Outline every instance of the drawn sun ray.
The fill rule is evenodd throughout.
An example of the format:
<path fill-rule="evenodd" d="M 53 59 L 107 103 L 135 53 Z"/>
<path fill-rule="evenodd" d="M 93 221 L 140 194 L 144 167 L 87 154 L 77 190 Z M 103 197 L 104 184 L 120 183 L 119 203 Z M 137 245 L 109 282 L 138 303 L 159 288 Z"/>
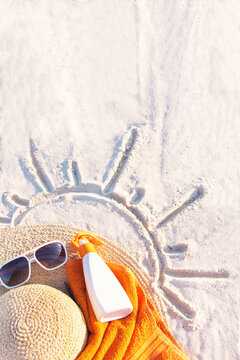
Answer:
<path fill-rule="evenodd" d="M 229 272 L 223 269 L 222 269 L 218 271 L 206 271 L 192 270 L 174 269 L 166 267 L 165 270 L 165 275 L 171 276 L 177 278 L 175 277 L 184 278 L 228 278 L 229 276 Z"/>
<path fill-rule="evenodd" d="M 177 204 L 173 207 L 166 211 L 165 212 L 162 218 L 158 223 L 156 227 L 157 228 L 159 228 L 164 225 L 175 217 L 181 212 L 188 206 L 197 200 L 203 197 L 205 192 L 203 186 L 199 185 L 193 192 L 191 191 L 184 196 Z"/>
<path fill-rule="evenodd" d="M 117 185 L 124 170 L 134 150 L 134 146 L 138 140 L 139 132 L 137 128 L 132 127 L 123 138 L 117 154 L 114 154 L 106 170 L 101 182 L 94 181 L 90 182 L 83 182 L 78 163 L 77 161 L 68 161 L 68 174 L 69 182 L 59 187 L 56 187 L 48 171 L 40 151 L 31 138 L 29 142 L 30 147 L 29 152 L 31 164 L 27 170 L 31 177 L 26 179 L 33 184 L 39 186 L 42 190 L 36 189 L 36 193 L 32 198 L 27 199 L 15 193 L 8 195 L 14 205 L 11 215 L 11 217 L 0 216 L 0 224 L 7 226 L 12 226 L 20 224 L 30 211 L 44 202 L 64 196 L 72 195 L 77 196 L 83 201 L 91 200 L 92 202 L 102 204 L 105 206 L 111 206 L 116 213 L 122 215 L 141 236 L 145 243 L 151 263 L 152 271 L 152 282 L 161 292 L 163 300 L 168 308 L 172 313 L 182 317 L 187 322 L 192 322 L 196 314 L 196 310 L 192 304 L 188 301 L 172 286 L 169 280 L 174 279 L 192 279 L 196 278 L 216 280 L 223 279 L 227 279 L 229 275 L 228 271 L 221 269 L 217 271 L 205 270 L 183 269 L 173 269 L 169 264 L 169 259 L 173 256 L 179 256 L 187 251 L 189 245 L 182 243 L 164 247 L 158 234 L 158 230 L 168 223 L 172 221 L 190 205 L 204 197 L 205 193 L 205 188 L 201 185 L 193 189 L 182 197 L 175 206 L 166 211 L 152 226 L 146 217 L 146 214 L 142 212 L 140 205 L 145 196 L 145 192 L 144 188 L 136 187 L 127 198 L 117 192 Z"/>
<path fill-rule="evenodd" d="M 72 178 L 73 182 L 76 186 L 80 186 L 82 184 L 82 180 L 80 172 L 78 165 L 79 164 L 75 161 L 72 161 L 71 167 L 70 171 L 71 169 L 70 180 L 72 175 Z"/>
<path fill-rule="evenodd" d="M 188 245 L 184 243 L 178 243 L 180 244 L 169 245 L 164 249 L 165 253 L 172 254 L 170 255 L 185 253 L 188 249 Z"/>
<path fill-rule="evenodd" d="M 10 224 L 11 223 L 11 219 L 7 217 L 1 216 L 0 217 L 0 223 L 3 224 Z"/>
<path fill-rule="evenodd" d="M 25 206 L 25 207 L 29 206 L 29 199 L 24 199 L 26 198 L 20 197 L 20 196 L 16 194 L 12 194 L 11 196 L 10 194 L 11 201 L 15 203 L 16 205 Z"/>
<path fill-rule="evenodd" d="M 106 179 L 104 183 L 104 193 L 109 193 L 113 191 L 120 177 L 122 172 L 126 165 L 129 157 L 136 141 L 138 136 L 138 133 L 137 128 L 132 128 L 129 135 L 123 138 L 122 145 L 120 151 L 119 150 L 118 155 L 115 160 L 111 165 L 110 169 L 111 169 L 108 173 Z"/>
<path fill-rule="evenodd" d="M 187 319 L 191 320 L 192 318 L 193 320 L 196 315 L 196 311 L 191 304 L 190 304 L 179 294 L 178 294 L 172 289 L 164 284 L 161 287 L 161 289 L 165 298 L 165 300 L 169 308 L 175 307 L 175 308 L 172 313 L 179 313 L 180 311 L 181 316 L 184 315 Z"/>
<path fill-rule="evenodd" d="M 47 172 L 43 166 L 43 162 L 41 158 L 41 154 L 39 150 L 32 139 L 31 138 L 29 142 L 30 146 L 30 153 L 33 165 L 36 171 L 37 176 L 41 184 L 43 189 L 50 193 L 51 192 L 54 190 L 54 186 Z"/>

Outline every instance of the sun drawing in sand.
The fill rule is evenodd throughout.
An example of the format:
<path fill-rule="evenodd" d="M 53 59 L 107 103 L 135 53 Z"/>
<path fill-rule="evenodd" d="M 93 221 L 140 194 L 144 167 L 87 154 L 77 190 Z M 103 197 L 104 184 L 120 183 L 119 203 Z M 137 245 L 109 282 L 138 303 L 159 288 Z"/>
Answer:
<path fill-rule="evenodd" d="M 130 154 L 134 151 L 134 146 L 139 135 L 138 128 L 132 127 L 122 139 L 121 147 L 111 164 L 111 169 L 107 174 L 102 183 L 95 181 L 84 183 L 82 179 L 78 164 L 75 160 L 69 163 L 68 174 L 70 182 L 59 187 L 55 187 L 48 172 L 40 151 L 31 138 L 29 141 L 31 166 L 28 170 L 31 175 L 33 184 L 38 187 L 38 191 L 32 198 L 28 199 L 22 197 L 17 194 L 8 194 L 8 200 L 6 204 L 11 202 L 14 206 L 10 217 L 0 217 L 0 223 L 4 226 L 12 226 L 21 224 L 23 220 L 32 210 L 50 199 L 56 199 L 62 196 L 71 194 L 83 199 L 86 198 L 94 202 L 105 205 L 110 204 L 113 209 L 119 213 L 124 213 L 124 217 L 135 229 L 149 246 L 149 256 L 152 262 L 154 268 L 152 280 L 157 286 L 163 300 L 167 308 L 174 314 L 183 318 L 188 324 L 192 323 L 196 315 L 196 310 L 193 305 L 182 296 L 181 293 L 177 292 L 168 285 L 167 278 L 204 278 L 213 280 L 230 277 L 226 270 L 212 271 L 199 271 L 188 269 L 183 270 L 172 268 L 169 261 L 169 248 L 163 248 L 158 240 L 157 230 L 170 221 L 174 221 L 174 218 L 188 206 L 202 198 L 205 192 L 204 188 L 201 184 L 183 197 L 175 206 L 164 213 L 161 219 L 158 219 L 154 227 L 150 226 L 148 222 L 140 209 L 139 205 L 144 196 L 144 190 L 139 188 L 134 191 L 131 200 L 125 198 L 116 191 L 116 186 L 124 169 L 127 165 Z M 187 244 L 177 244 L 171 247 L 171 254 L 184 254 L 187 250 Z"/>

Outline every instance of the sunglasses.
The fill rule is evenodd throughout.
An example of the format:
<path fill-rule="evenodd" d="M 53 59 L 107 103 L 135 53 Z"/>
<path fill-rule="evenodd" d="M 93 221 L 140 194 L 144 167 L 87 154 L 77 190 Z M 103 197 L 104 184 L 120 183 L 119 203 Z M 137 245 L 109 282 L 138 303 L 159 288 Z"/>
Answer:
<path fill-rule="evenodd" d="M 0 286 L 4 286 L 5 288 L 10 289 L 15 288 L 27 282 L 31 275 L 31 262 L 37 262 L 40 266 L 46 270 L 54 270 L 60 267 L 66 263 L 67 259 L 67 253 L 65 245 L 59 241 L 52 241 L 38 247 L 18 256 L 7 261 L 1 265 L 0 270 Z M 31 257 L 27 257 L 27 255 L 32 253 Z"/>

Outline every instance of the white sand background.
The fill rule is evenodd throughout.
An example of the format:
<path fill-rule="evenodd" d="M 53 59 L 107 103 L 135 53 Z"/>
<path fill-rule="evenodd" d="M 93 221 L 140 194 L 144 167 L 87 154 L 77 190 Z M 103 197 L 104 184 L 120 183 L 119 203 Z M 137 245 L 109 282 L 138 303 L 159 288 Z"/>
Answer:
<path fill-rule="evenodd" d="M 239 166 L 240 134 L 240 4 L 238 0 L 166 1 L 149 0 L 129 1 L 71 0 L 14 1 L 0 1 L 0 222 L 2 227 L 24 224 L 47 223 L 63 223 L 74 224 L 107 237 L 127 249 L 148 273 L 163 299 L 171 331 L 192 359 L 205 360 L 236 360 L 240 358 L 239 330 L 240 280 L 239 274 L 240 264 L 239 218 L 240 212 L 240 170 Z"/>

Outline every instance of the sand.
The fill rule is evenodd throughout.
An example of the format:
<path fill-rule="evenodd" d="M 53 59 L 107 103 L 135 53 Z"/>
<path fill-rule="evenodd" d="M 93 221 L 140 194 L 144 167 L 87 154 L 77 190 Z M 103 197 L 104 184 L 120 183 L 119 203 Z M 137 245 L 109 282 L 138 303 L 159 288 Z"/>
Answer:
<path fill-rule="evenodd" d="M 0 3 L 0 176 L 0 225 L 4 227 L 40 223 L 64 223 L 76 225 L 104 236 L 128 250 L 148 274 L 161 295 L 165 305 L 169 326 L 173 334 L 193 360 L 238 360 L 240 355 L 239 332 L 240 269 L 239 254 L 240 176 L 239 168 L 240 108 L 239 104 L 240 88 L 240 5 L 237 0 L 223 1 L 118 1 L 52 0 L 18 2 L 7 0 Z"/>

